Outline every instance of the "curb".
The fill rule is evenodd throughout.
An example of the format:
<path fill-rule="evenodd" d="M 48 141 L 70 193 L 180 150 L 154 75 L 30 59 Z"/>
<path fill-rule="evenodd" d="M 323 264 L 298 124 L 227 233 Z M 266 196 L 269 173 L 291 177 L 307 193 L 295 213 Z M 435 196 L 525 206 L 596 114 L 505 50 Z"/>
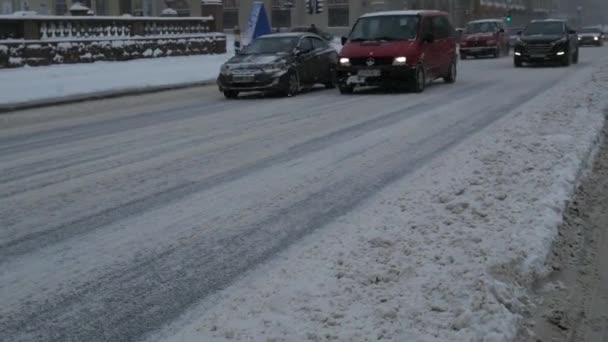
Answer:
<path fill-rule="evenodd" d="M 210 80 L 190 82 L 166 85 L 152 86 L 136 87 L 117 90 L 111 90 L 72 95 L 61 97 L 49 98 L 37 100 L 0 104 L 0 114 L 4 114 L 23 110 L 40 108 L 49 106 L 69 104 L 93 100 L 97 100 L 131 96 L 147 94 L 151 93 L 182 89 L 215 84 L 215 79 Z"/>

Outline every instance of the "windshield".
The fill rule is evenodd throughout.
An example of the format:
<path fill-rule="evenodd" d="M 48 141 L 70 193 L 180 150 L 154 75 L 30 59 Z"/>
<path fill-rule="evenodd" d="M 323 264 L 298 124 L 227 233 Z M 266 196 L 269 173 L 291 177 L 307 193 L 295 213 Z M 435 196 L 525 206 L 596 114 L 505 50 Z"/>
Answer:
<path fill-rule="evenodd" d="M 497 23 L 495 22 L 477 22 L 475 23 L 469 23 L 466 27 L 465 31 L 467 34 L 486 33 L 492 33 L 496 31 L 497 29 Z"/>
<path fill-rule="evenodd" d="M 602 31 L 596 28 L 584 28 L 580 30 L 579 33 L 593 33 L 600 34 L 601 32 Z"/>
<path fill-rule="evenodd" d="M 523 33 L 525 35 L 561 35 L 564 31 L 564 27 L 563 23 L 559 22 L 536 22 L 528 25 Z"/>
<path fill-rule="evenodd" d="M 360 18 L 356 23 L 349 38 L 351 41 L 362 40 L 406 40 L 415 39 L 417 34 L 419 20 L 419 16 L 409 15 L 389 15 L 387 16 L 376 16 Z"/>
<path fill-rule="evenodd" d="M 269 37 L 265 38 L 259 38 L 255 40 L 245 48 L 242 52 L 244 54 L 266 54 L 287 53 L 292 52 L 295 47 L 296 47 L 299 37 Z"/>

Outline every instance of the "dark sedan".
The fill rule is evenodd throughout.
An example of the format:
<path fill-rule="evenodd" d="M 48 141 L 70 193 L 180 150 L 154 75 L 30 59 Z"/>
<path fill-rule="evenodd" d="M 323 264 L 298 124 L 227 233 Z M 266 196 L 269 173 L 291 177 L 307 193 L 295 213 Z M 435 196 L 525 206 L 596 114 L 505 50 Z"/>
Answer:
<path fill-rule="evenodd" d="M 229 99 L 237 97 L 240 92 L 249 91 L 277 91 L 287 96 L 292 96 L 298 93 L 302 86 L 312 86 L 321 82 L 328 88 L 334 88 L 334 72 L 338 57 L 336 51 L 324 40 L 315 34 L 298 32 L 299 33 L 282 33 L 265 35 L 258 38 L 232 58 L 222 65 L 217 81 L 220 91 Z"/>
<path fill-rule="evenodd" d="M 525 63 L 558 62 L 565 66 L 569 66 L 573 63 L 578 63 L 579 57 L 578 38 L 576 32 L 570 28 L 564 20 L 548 19 L 544 20 L 534 20 L 529 23 L 522 33 L 514 48 L 514 63 L 515 67 L 520 67 Z"/>

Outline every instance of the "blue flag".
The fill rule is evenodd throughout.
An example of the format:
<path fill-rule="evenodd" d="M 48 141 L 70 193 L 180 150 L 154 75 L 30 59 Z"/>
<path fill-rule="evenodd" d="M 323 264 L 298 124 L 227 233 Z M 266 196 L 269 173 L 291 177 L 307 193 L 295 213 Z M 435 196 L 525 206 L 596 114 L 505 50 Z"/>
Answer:
<path fill-rule="evenodd" d="M 263 2 L 259 1 L 254 1 L 252 9 L 248 20 L 246 33 L 245 38 L 245 44 L 249 44 L 253 40 L 262 35 L 271 33 L 271 29 L 267 14 L 264 6 Z"/>

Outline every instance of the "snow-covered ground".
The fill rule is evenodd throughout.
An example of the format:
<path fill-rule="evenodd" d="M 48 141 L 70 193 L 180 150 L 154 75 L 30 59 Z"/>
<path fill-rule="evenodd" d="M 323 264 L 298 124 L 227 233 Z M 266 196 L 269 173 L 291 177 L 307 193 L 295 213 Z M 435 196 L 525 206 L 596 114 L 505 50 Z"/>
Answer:
<path fill-rule="evenodd" d="M 527 291 L 534 280 L 548 271 L 544 264 L 565 204 L 574 189 L 580 171 L 595 148 L 608 103 L 608 65 L 596 68 L 586 67 L 533 101 L 524 104 L 492 126 L 468 138 L 411 175 L 396 182 L 348 214 L 280 254 L 277 258 L 244 277 L 167 329 L 161 336 L 171 341 L 376 341 L 510 341 L 515 337 L 523 312 L 529 309 Z"/>
<path fill-rule="evenodd" d="M 227 54 L 172 57 L 149 59 L 141 59 L 124 62 L 99 62 L 88 64 L 54 65 L 43 67 L 25 67 L 0 71 L 0 105 L 68 97 L 100 92 L 142 89 L 150 87 L 167 86 L 209 81 L 216 78 L 221 65 L 234 54 L 233 37 L 227 36 Z M 339 38 L 331 43 L 338 51 L 341 47 Z"/>
<path fill-rule="evenodd" d="M 87 64 L 54 65 L 42 67 L 28 67 L 0 70 L 0 104 L 17 103 L 36 101 L 101 92 L 140 89 L 144 89 L 148 87 L 167 86 L 206 81 L 215 79 L 221 65 L 234 54 L 233 38 L 229 36 L 226 54 L 171 57 L 148 59 L 141 59 L 123 62 L 99 62 Z"/>

